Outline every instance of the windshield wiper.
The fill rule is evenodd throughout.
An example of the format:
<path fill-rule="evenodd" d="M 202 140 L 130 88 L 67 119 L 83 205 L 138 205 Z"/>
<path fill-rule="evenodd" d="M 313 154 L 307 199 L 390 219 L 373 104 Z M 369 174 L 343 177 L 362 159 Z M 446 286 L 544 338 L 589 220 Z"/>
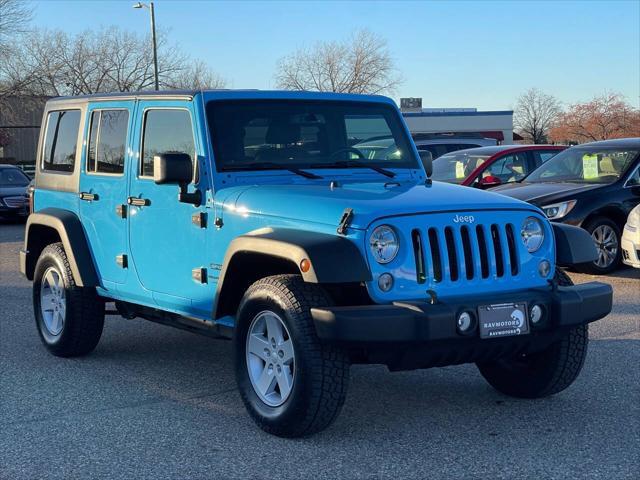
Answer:
<path fill-rule="evenodd" d="M 224 169 L 228 171 L 237 170 L 267 169 L 274 170 L 278 169 L 285 170 L 308 179 L 322 179 L 323 177 L 310 172 L 293 167 L 289 167 L 273 162 L 253 162 L 253 163 L 237 165 Z"/>
<path fill-rule="evenodd" d="M 396 177 L 396 173 L 378 166 L 357 160 L 351 159 L 352 160 L 339 161 L 331 163 L 326 163 L 311 165 L 313 167 L 335 167 L 342 168 L 359 167 L 368 168 L 377 172 L 387 177 L 392 178 Z"/>

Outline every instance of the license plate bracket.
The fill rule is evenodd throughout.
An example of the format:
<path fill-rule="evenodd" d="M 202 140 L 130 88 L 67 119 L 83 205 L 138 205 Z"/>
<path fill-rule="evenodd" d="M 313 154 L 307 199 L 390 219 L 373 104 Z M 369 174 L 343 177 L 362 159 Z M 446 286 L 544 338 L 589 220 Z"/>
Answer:
<path fill-rule="evenodd" d="M 527 303 L 523 302 L 515 302 L 478 306 L 478 314 L 480 333 L 480 337 L 484 339 L 523 335 L 529 333 L 529 324 Z"/>

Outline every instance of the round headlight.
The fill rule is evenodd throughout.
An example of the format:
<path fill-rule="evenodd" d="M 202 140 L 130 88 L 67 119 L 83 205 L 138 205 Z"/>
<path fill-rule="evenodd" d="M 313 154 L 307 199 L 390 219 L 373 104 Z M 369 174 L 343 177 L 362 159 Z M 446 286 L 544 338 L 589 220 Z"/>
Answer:
<path fill-rule="evenodd" d="M 523 222 L 521 230 L 521 238 L 529 253 L 532 253 L 536 251 L 541 247 L 544 240 L 544 229 L 541 221 L 534 217 L 528 217 Z"/>
<path fill-rule="evenodd" d="M 381 225 L 373 230 L 369 240 L 370 249 L 376 261 L 381 264 L 385 264 L 391 262 L 397 255 L 399 248 L 399 243 L 398 238 L 393 228 L 387 225 Z"/>

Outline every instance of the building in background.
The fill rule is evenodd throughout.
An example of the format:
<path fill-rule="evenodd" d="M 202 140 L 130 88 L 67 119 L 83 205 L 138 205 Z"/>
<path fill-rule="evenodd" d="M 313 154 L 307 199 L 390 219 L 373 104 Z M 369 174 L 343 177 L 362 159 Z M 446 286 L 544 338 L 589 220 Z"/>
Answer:
<path fill-rule="evenodd" d="M 412 135 L 419 138 L 430 134 L 436 136 L 454 138 L 458 137 L 469 138 L 474 136 L 494 140 L 499 144 L 510 144 L 522 139 L 513 132 L 513 111 L 509 110 L 501 111 L 479 111 L 475 108 L 422 108 L 422 98 L 402 98 L 401 103 L 401 111 Z"/>

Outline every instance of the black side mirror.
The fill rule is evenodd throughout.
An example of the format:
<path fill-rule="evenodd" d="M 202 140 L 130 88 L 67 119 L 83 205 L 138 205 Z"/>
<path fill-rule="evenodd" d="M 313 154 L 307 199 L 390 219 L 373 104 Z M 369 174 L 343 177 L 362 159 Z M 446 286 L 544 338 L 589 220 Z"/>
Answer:
<path fill-rule="evenodd" d="M 419 150 L 419 155 L 425 171 L 428 179 L 432 176 L 433 170 L 433 157 L 430 151 L 424 150 Z"/>
<path fill-rule="evenodd" d="M 191 159 L 189 155 L 182 153 L 164 153 L 154 156 L 153 164 L 154 172 L 153 176 L 155 184 L 174 184 L 178 185 L 190 183 L 193 177 L 193 169 Z"/>
<path fill-rule="evenodd" d="M 197 206 L 201 204 L 201 192 L 198 190 L 190 194 L 186 189 L 193 178 L 193 166 L 191 158 L 188 154 L 180 153 L 164 153 L 159 155 L 154 156 L 153 164 L 154 172 L 153 178 L 155 183 L 159 185 L 168 184 L 178 185 L 180 188 L 178 196 L 179 201 L 185 203 L 190 203 Z"/>

